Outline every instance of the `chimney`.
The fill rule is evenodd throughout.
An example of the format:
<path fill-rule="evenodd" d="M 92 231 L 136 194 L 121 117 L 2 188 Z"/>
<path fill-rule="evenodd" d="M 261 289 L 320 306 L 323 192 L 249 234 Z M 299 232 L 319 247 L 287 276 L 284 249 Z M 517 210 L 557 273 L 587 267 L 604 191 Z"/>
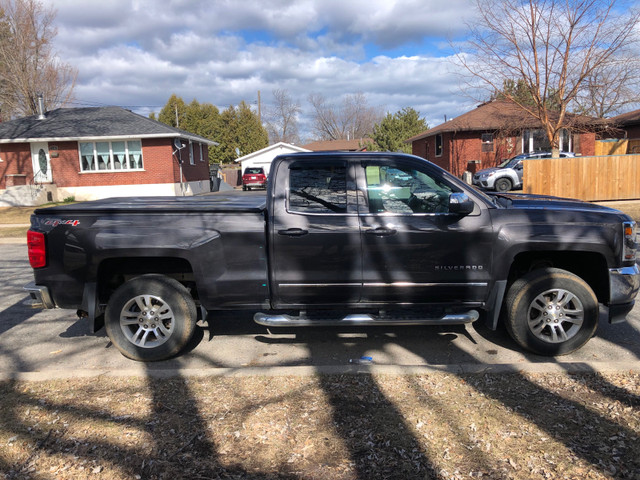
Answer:
<path fill-rule="evenodd" d="M 37 97 L 37 110 L 38 120 L 43 120 L 46 118 L 45 113 L 44 101 L 43 94 L 38 92 Z"/>

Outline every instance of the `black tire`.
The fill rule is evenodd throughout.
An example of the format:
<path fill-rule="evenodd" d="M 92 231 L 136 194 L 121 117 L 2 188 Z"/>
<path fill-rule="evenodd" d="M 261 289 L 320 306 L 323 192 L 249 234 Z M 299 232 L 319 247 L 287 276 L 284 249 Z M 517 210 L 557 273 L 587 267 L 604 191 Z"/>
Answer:
<path fill-rule="evenodd" d="M 507 330 L 513 339 L 521 346 L 537 354 L 551 356 L 568 354 L 582 347 L 594 334 L 598 323 L 599 309 L 597 298 L 590 286 L 579 277 L 567 271 L 555 268 L 545 268 L 529 272 L 512 284 L 508 292 L 505 305 Z"/>
<path fill-rule="evenodd" d="M 511 180 L 507 178 L 500 178 L 495 181 L 494 187 L 497 192 L 505 192 L 510 191 L 513 187 Z"/>
<path fill-rule="evenodd" d="M 194 301 L 187 289 L 174 279 L 160 275 L 150 274 L 134 278 L 121 285 L 113 294 L 108 302 L 105 314 L 105 325 L 107 334 L 112 342 L 124 356 L 137 361 L 158 361 L 172 357 L 180 352 L 193 336 L 197 320 L 197 311 Z"/>
<path fill-rule="evenodd" d="M 246 191 L 248 189 L 246 188 L 248 187 L 244 186 L 242 187 L 243 191 Z"/>

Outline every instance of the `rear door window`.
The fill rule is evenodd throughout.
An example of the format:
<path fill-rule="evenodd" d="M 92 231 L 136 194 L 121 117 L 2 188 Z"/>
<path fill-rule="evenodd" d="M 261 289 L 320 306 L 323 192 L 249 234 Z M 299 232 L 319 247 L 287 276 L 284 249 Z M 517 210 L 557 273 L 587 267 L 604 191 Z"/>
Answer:
<path fill-rule="evenodd" d="M 339 164 L 322 166 L 298 163 L 291 166 L 289 172 L 288 210 L 295 213 L 334 214 L 343 214 L 347 212 L 347 168 L 345 162 Z"/>

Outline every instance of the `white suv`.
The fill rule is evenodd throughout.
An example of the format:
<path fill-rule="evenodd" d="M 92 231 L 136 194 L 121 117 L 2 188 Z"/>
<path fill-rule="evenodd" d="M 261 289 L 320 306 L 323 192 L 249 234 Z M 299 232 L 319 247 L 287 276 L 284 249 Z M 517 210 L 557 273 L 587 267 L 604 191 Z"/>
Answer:
<path fill-rule="evenodd" d="M 506 160 L 498 166 L 481 170 L 473 176 L 473 185 L 486 189 L 493 189 L 499 192 L 503 192 L 522 187 L 523 166 L 522 161 L 527 159 L 546 158 L 551 158 L 552 152 L 533 152 L 531 153 L 525 153 L 518 155 Z M 560 152 L 560 157 L 573 157 L 576 155 L 571 152 Z"/>

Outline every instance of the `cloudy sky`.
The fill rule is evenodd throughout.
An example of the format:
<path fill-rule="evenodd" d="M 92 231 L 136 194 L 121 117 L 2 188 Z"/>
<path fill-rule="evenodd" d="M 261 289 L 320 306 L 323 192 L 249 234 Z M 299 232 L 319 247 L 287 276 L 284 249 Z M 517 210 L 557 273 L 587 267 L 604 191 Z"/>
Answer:
<path fill-rule="evenodd" d="M 53 5 L 57 10 L 56 49 L 60 58 L 78 68 L 75 106 L 119 105 L 145 115 L 152 111 L 159 111 L 173 92 L 187 101 L 210 102 L 222 109 L 243 101 L 256 104 L 260 90 L 263 107 L 271 102 L 273 89 L 284 89 L 303 106 L 303 126 L 311 115 L 307 98 L 310 93 L 321 93 L 328 99 L 337 99 L 344 94 L 365 93 L 370 105 L 392 112 L 408 106 L 416 109 L 434 126 L 469 109 L 475 103 L 461 93 L 451 58 L 450 42 L 464 38 L 466 16 L 472 14 L 468 0 L 215 0 L 42 0 L 45 5 Z"/>

